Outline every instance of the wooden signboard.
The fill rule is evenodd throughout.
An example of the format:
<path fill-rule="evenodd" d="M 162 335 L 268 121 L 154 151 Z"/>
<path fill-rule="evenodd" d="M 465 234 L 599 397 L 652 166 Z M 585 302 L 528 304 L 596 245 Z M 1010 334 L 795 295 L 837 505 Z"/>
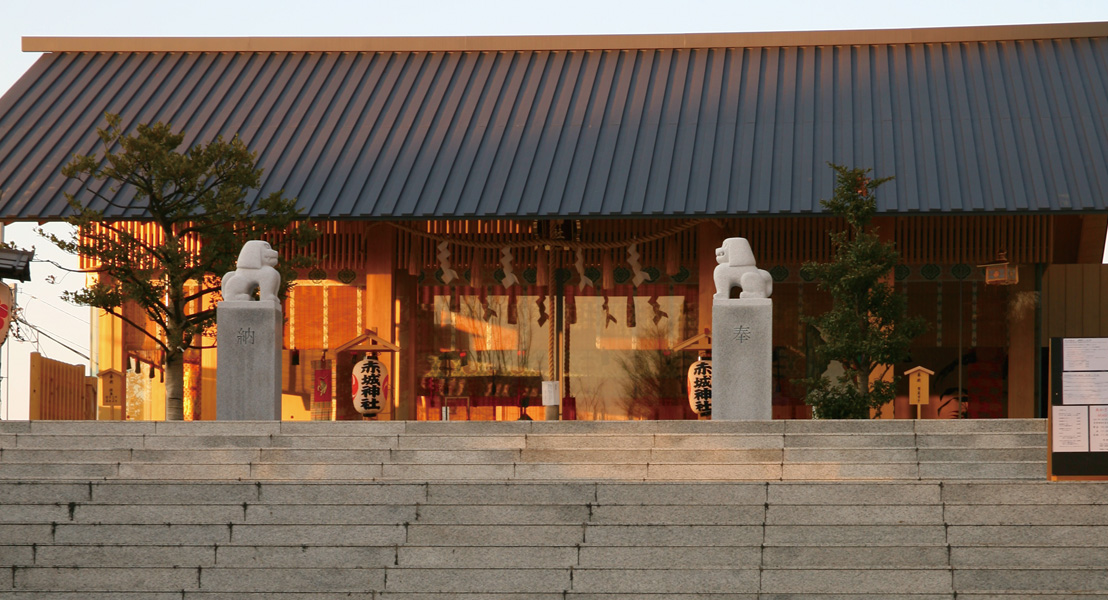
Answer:
<path fill-rule="evenodd" d="M 1052 338 L 1050 344 L 1050 410 L 1048 416 L 1048 472 L 1051 480 L 1108 480 L 1108 338 Z"/>
<path fill-rule="evenodd" d="M 916 367 L 903 373 L 909 377 L 909 405 L 928 405 L 930 400 L 929 381 L 930 377 L 934 372 L 922 367 Z"/>
<path fill-rule="evenodd" d="M 916 419 L 921 418 L 921 406 L 929 404 L 930 396 L 929 381 L 934 372 L 923 367 L 916 367 L 905 371 L 904 374 L 909 377 L 909 404 L 916 406 Z"/>

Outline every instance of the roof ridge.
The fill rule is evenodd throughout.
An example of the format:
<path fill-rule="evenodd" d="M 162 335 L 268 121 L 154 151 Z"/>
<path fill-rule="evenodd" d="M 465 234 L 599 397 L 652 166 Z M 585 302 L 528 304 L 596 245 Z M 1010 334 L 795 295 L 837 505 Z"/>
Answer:
<path fill-rule="evenodd" d="M 1108 22 L 920 28 L 778 32 L 649 34 L 503 36 L 415 37 L 65 37 L 23 36 L 22 49 L 26 52 L 341 52 L 418 51 L 607 50 L 657 48 L 764 47 L 836 45 L 872 45 L 975 42 L 1064 38 L 1108 37 Z"/>

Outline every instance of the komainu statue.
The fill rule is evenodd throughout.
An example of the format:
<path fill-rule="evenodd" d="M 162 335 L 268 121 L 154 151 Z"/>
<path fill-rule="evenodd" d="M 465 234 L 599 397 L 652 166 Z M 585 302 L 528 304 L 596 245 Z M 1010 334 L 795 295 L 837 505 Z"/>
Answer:
<path fill-rule="evenodd" d="M 223 276 L 221 284 L 223 298 L 227 301 L 252 301 L 254 289 L 258 289 L 260 302 L 270 301 L 279 306 L 281 302 L 276 295 L 280 285 L 280 274 L 275 268 L 278 262 L 278 254 L 266 241 L 252 240 L 245 243 L 239 254 L 235 271 L 229 272 Z"/>
<path fill-rule="evenodd" d="M 738 285 L 741 289 L 740 298 L 769 298 L 772 293 L 772 277 L 766 270 L 758 269 L 749 241 L 744 238 L 729 238 L 724 240 L 721 247 L 716 249 L 716 257 L 718 264 L 713 274 L 716 290 L 714 298 L 729 299 L 731 288 Z"/>

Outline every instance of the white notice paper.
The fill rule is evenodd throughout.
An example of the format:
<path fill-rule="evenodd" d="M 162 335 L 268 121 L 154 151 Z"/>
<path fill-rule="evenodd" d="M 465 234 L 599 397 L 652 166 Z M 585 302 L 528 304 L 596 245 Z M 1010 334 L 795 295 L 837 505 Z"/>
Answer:
<path fill-rule="evenodd" d="M 1063 340 L 1063 371 L 1108 371 L 1108 338 L 1068 338 Z"/>
<path fill-rule="evenodd" d="M 1062 379 L 1063 403 L 1067 405 L 1080 404 L 1088 405 L 1093 404 L 1108 404 L 1108 372 L 1090 371 L 1076 371 L 1074 372 L 1063 372 Z"/>
<path fill-rule="evenodd" d="M 1108 452 L 1108 406 L 1090 406 L 1090 452 Z"/>
<path fill-rule="evenodd" d="M 560 406 L 560 381 L 543 381 L 541 385 L 542 403 L 545 406 Z"/>
<path fill-rule="evenodd" d="M 1088 406 L 1053 406 L 1051 418 L 1052 430 L 1052 452 L 1089 452 L 1089 417 Z"/>

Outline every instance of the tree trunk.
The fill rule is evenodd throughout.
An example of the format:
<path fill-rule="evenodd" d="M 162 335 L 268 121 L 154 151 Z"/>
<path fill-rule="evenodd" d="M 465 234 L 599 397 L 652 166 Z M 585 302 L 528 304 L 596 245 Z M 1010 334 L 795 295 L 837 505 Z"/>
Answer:
<path fill-rule="evenodd" d="M 183 354 L 177 353 L 167 357 L 165 385 L 166 421 L 178 421 L 183 420 L 183 372 L 184 358 Z"/>

